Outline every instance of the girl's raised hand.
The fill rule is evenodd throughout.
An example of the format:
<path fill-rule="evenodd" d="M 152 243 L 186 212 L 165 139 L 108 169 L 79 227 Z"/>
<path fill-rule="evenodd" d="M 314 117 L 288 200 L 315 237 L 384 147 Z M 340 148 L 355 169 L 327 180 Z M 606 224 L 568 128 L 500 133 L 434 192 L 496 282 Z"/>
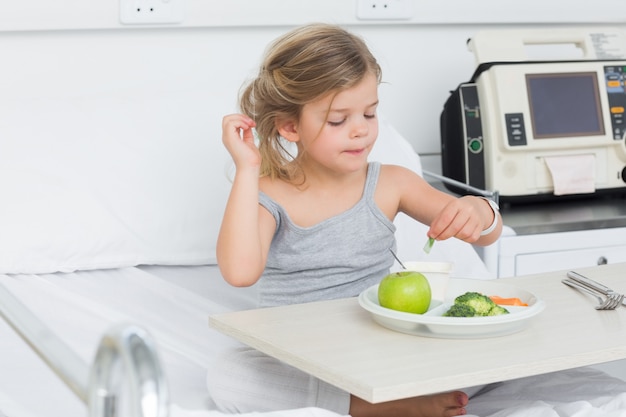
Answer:
<path fill-rule="evenodd" d="M 486 204 L 483 200 L 472 196 L 465 196 L 460 198 L 456 198 L 450 201 L 436 217 L 431 224 L 428 236 L 438 240 L 442 240 L 454 237 L 467 242 L 472 243 L 478 240 L 481 236 L 481 231 L 485 228 L 484 224 L 488 224 L 484 217 L 487 212 L 483 206 Z"/>
<path fill-rule="evenodd" d="M 261 156 L 259 151 L 254 142 L 254 134 L 253 129 L 256 125 L 254 120 L 242 114 L 232 114 L 224 117 L 222 123 L 222 140 L 237 167 L 259 167 L 261 163 Z"/>

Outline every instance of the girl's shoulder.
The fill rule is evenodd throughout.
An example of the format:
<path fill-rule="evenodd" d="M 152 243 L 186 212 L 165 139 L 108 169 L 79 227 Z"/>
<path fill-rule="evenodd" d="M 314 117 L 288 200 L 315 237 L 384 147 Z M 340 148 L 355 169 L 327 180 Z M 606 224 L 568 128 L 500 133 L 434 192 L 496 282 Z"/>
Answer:
<path fill-rule="evenodd" d="M 283 203 L 290 200 L 296 192 L 296 188 L 288 182 L 279 178 L 271 178 L 267 176 L 259 178 L 259 190 L 273 200 L 282 204 Z"/>
<path fill-rule="evenodd" d="M 284 188 L 288 182 L 283 179 L 276 177 L 273 178 L 268 175 L 259 177 L 259 186 L 262 191 L 270 191 L 273 189 L 277 189 Z"/>
<path fill-rule="evenodd" d="M 418 191 L 429 185 L 419 174 L 412 170 L 403 166 L 390 164 L 381 164 L 378 182 L 378 184 L 384 187 L 400 188 Z"/>
<path fill-rule="evenodd" d="M 404 177 L 411 178 L 421 178 L 421 176 L 414 171 L 410 169 L 400 165 L 388 164 L 380 164 L 380 176 L 383 176 L 395 178 L 400 178 Z"/>

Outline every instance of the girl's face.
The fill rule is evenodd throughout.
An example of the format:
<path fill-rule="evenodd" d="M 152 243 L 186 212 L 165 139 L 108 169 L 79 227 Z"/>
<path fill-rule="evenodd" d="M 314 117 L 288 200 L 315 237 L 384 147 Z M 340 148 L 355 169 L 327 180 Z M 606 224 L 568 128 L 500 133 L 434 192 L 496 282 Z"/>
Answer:
<path fill-rule="evenodd" d="M 330 94 L 314 102 L 306 104 L 302 110 L 300 119 L 295 127 L 299 151 L 303 156 L 303 163 L 305 167 L 310 164 L 316 164 L 334 172 L 352 172 L 362 169 L 367 162 L 367 158 L 378 136 L 378 122 L 376 114 L 378 102 L 378 84 L 375 75 L 368 75 L 357 85 L 349 89 L 342 91 L 335 95 Z"/>

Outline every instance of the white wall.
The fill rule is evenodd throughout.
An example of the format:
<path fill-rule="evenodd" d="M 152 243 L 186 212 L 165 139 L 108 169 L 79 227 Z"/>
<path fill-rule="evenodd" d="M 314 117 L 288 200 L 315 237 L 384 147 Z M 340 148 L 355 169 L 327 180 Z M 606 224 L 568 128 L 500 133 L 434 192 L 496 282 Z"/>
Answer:
<path fill-rule="evenodd" d="M 470 77 L 474 68 L 473 56 L 466 50 L 466 40 L 482 28 L 581 26 L 588 25 L 625 27 L 626 16 L 620 0 L 605 0 L 577 5 L 562 1 L 529 0 L 516 10 L 518 3 L 501 0 L 483 0 L 477 4 L 463 0 L 421 0 L 415 3 L 415 17 L 406 21 L 383 22 L 357 21 L 354 1 L 232 0 L 224 4 L 209 0 L 184 0 L 185 14 L 183 23 L 157 26 L 127 26 L 119 22 L 119 3 L 110 0 L 72 1 L 25 0 L 6 4 L 0 17 L 0 119 L 0 134 L 49 135 L 52 141 L 117 135 L 153 134 L 156 141 L 160 135 L 202 136 L 211 141 L 220 141 L 220 121 L 224 114 L 234 111 L 237 92 L 243 80 L 252 74 L 267 43 L 294 25 L 315 21 L 340 22 L 364 37 L 382 64 L 385 83 L 380 87 L 381 111 L 424 157 L 425 168 L 439 172 L 439 115 L 450 90 Z"/>

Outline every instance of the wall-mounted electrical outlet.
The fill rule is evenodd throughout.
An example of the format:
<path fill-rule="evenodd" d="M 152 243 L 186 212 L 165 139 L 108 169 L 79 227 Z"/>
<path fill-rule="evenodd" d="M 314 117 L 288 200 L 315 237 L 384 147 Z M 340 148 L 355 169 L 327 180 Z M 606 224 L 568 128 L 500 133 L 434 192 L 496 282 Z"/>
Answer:
<path fill-rule="evenodd" d="M 120 0 L 120 21 L 124 24 L 151 24 L 178 23 L 182 22 L 184 18 L 184 0 Z"/>
<path fill-rule="evenodd" d="M 408 20 L 413 16 L 414 10 L 413 4 L 414 0 L 356 0 L 357 8 L 356 15 L 358 19 L 365 20 Z"/>

